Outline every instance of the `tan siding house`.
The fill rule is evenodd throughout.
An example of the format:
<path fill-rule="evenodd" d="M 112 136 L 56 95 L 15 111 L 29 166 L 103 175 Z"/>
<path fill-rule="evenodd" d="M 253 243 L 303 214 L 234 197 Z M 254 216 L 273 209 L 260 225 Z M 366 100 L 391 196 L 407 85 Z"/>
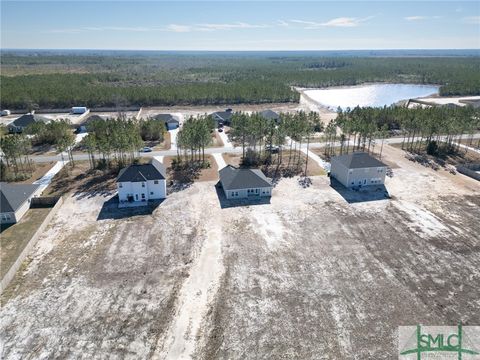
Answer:
<path fill-rule="evenodd" d="M 387 167 L 384 163 L 364 152 L 357 152 L 349 154 L 333 157 L 331 161 L 331 176 L 348 188 L 354 187 L 358 187 L 384 184 Z"/>

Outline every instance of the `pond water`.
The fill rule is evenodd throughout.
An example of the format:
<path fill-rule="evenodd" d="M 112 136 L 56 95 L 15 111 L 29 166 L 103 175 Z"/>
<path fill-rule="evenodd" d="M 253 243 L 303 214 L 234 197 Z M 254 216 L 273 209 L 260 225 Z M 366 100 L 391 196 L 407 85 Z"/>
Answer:
<path fill-rule="evenodd" d="M 357 106 L 365 107 L 369 106 L 374 107 L 379 107 L 388 106 L 401 100 L 422 97 L 438 93 L 439 86 L 431 85 L 397 84 L 372 84 L 370 85 L 364 85 L 348 87 L 321 89 L 304 90 L 304 93 L 315 101 L 332 109 L 335 110 L 340 106 L 343 110 L 348 107 L 353 108 Z"/>

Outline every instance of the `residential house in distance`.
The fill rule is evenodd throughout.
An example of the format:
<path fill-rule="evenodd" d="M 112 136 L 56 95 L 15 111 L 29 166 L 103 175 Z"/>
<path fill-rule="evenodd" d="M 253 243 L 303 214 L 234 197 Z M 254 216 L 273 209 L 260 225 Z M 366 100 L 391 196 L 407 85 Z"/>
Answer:
<path fill-rule="evenodd" d="M 331 175 L 347 188 L 384 184 L 387 167 L 384 163 L 364 152 L 355 152 L 349 154 L 337 156 L 331 159 Z"/>
<path fill-rule="evenodd" d="M 173 130 L 179 127 L 181 123 L 170 114 L 159 114 L 155 116 L 154 115 L 154 119 L 164 122 L 165 125 L 167 130 Z"/>
<path fill-rule="evenodd" d="M 95 115 L 91 115 L 77 127 L 77 133 L 82 133 L 90 131 L 88 130 L 89 124 L 90 124 L 96 121 L 105 121 L 105 119 L 99 115 L 93 114 Z"/>
<path fill-rule="evenodd" d="M 267 120 L 274 120 L 277 125 L 280 121 L 280 115 L 277 113 L 269 109 L 259 112 L 259 114 L 260 116 Z"/>
<path fill-rule="evenodd" d="M 147 205 L 149 200 L 158 200 L 166 198 L 166 170 L 164 165 L 156 159 L 152 159 L 151 163 L 147 164 L 133 164 L 121 170 L 118 175 L 117 180 L 117 186 L 119 202 L 119 208 L 129 203 L 136 205 Z"/>
<path fill-rule="evenodd" d="M 228 165 L 219 171 L 220 183 L 227 199 L 253 198 L 258 197 L 271 197 L 273 187 L 271 182 L 260 169 L 248 169 L 238 168 Z"/>
<path fill-rule="evenodd" d="M 231 120 L 233 113 L 232 109 L 226 109 L 225 111 L 217 112 L 212 113 L 211 115 L 215 122 L 217 127 L 220 127 L 224 125 L 230 126 L 231 124 Z"/>
<path fill-rule="evenodd" d="M 39 195 L 40 188 L 41 184 L 12 184 L 4 182 L 0 182 L 0 224 L 14 223 L 18 222 L 30 207 L 30 203 L 32 198 Z"/>
<path fill-rule="evenodd" d="M 52 120 L 50 119 L 36 114 L 32 114 L 30 113 L 21 116 L 11 123 L 7 125 L 7 127 L 10 133 L 21 133 L 28 126 L 35 123 L 40 122 L 48 123 Z"/>

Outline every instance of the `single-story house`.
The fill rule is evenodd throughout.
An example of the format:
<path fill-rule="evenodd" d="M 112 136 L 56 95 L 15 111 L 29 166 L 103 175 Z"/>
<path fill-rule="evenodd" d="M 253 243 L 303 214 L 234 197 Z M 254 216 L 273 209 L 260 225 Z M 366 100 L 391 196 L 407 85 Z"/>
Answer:
<path fill-rule="evenodd" d="M 272 192 L 273 187 L 271 182 L 260 169 L 247 169 L 239 168 L 229 165 L 219 170 L 220 183 L 227 199 L 233 199 L 257 197 L 270 197 Z"/>
<path fill-rule="evenodd" d="M 230 126 L 231 124 L 231 120 L 233 113 L 232 109 L 226 109 L 225 111 L 217 112 L 212 113 L 211 115 L 216 124 L 217 127 L 225 125 Z"/>
<path fill-rule="evenodd" d="M 267 110 L 262 111 L 258 114 L 262 117 L 267 120 L 274 120 L 276 124 L 278 124 L 280 120 L 280 115 L 277 113 L 269 109 Z"/>
<path fill-rule="evenodd" d="M 158 120 L 164 122 L 165 126 L 166 126 L 167 130 L 173 130 L 179 127 L 181 123 L 170 114 L 159 114 L 153 117 L 155 118 L 153 119 Z"/>
<path fill-rule="evenodd" d="M 77 131 L 78 133 L 89 132 L 88 125 L 95 121 L 105 121 L 105 118 L 104 118 L 99 115 L 93 114 L 95 115 L 91 115 L 84 121 L 78 126 Z"/>
<path fill-rule="evenodd" d="M 0 223 L 2 224 L 18 222 L 30 207 L 31 198 L 37 196 L 40 189 L 41 184 L 13 184 L 4 182 L 0 182 Z"/>
<path fill-rule="evenodd" d="M 347 188 L 374 185 L 379 185 L 384 184 L 387 166 L 379 160 L 364 152 L 356 152 L 348 154 L 334 157 L 331 160 L 331 176 L 335 178 Z"/>
<path fill-rule="evenodd" d="M 7 127 L 10 133 L 21 133 L 28 126 L 35 123 L 40 122 L 48 123 L 52 120 L 50 119 L 36 114 L 32 114 L 30 113 L 21 116 L 11 123 L 7 125 Z"/>
<path fill-rule="evenodd" d="M 151 163 L 147 164 L 133 164 L 121 170 L 118 175 L 117 180 L 117 184 L 118 196 L 120 205 L 127 202 L 138 202 L 139 205 L 146 204 L 150 200 L 166 199 L 166 170 L 164 165 L 156 159 L 152 159 Z"/>

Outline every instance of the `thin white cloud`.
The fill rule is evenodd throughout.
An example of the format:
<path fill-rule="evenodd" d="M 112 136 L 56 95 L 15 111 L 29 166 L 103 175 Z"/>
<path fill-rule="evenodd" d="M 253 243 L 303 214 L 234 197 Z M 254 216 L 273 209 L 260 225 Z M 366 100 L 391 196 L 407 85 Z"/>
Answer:
<path fill-rule="evenodd" d="M 470 16 L 468 17 L 464 17 L 463 20 L 464 22 L 469 24 L 480 25 L 480 16 Z"/>
<path fill-rule="evenodd" d="M 323 27 L 354 27 L 358 26 L 362 23 L 370 20 L 374 16 L 368 16 L 370 17 L 363 18 L 345 17 L 341 17 L 335 18 L 325 22 L 320 22 L 301 20 L 295 19 L 289 21 L 297 24 L 304 25 L 306 29 L 317 29 Z"/>
<path fill-rule="evenodd" d="M 170 24 L 166 26 L 165 30 L 168 31 L 174 32 L 181 33 L 191 32 L 192 30 L 191 26 L 186 25 Z"/>
<path fill-rule="evenodd" d="M 404 17 L 405 20 L 410 21 L 419 21 L 431 19 L 440 19 L 443 17 L 441 16 L 407 16 L 409 17 Z"/>
<path fill-rule="evenodd" d="M 336 27 L 353 27 L 358 26 L 358 24 L 362 21 L 359 19 L 347 17 L 340 17 L 338 18 L 332 19 L 329 21 L 322 24 L 323 26 Z"/>

